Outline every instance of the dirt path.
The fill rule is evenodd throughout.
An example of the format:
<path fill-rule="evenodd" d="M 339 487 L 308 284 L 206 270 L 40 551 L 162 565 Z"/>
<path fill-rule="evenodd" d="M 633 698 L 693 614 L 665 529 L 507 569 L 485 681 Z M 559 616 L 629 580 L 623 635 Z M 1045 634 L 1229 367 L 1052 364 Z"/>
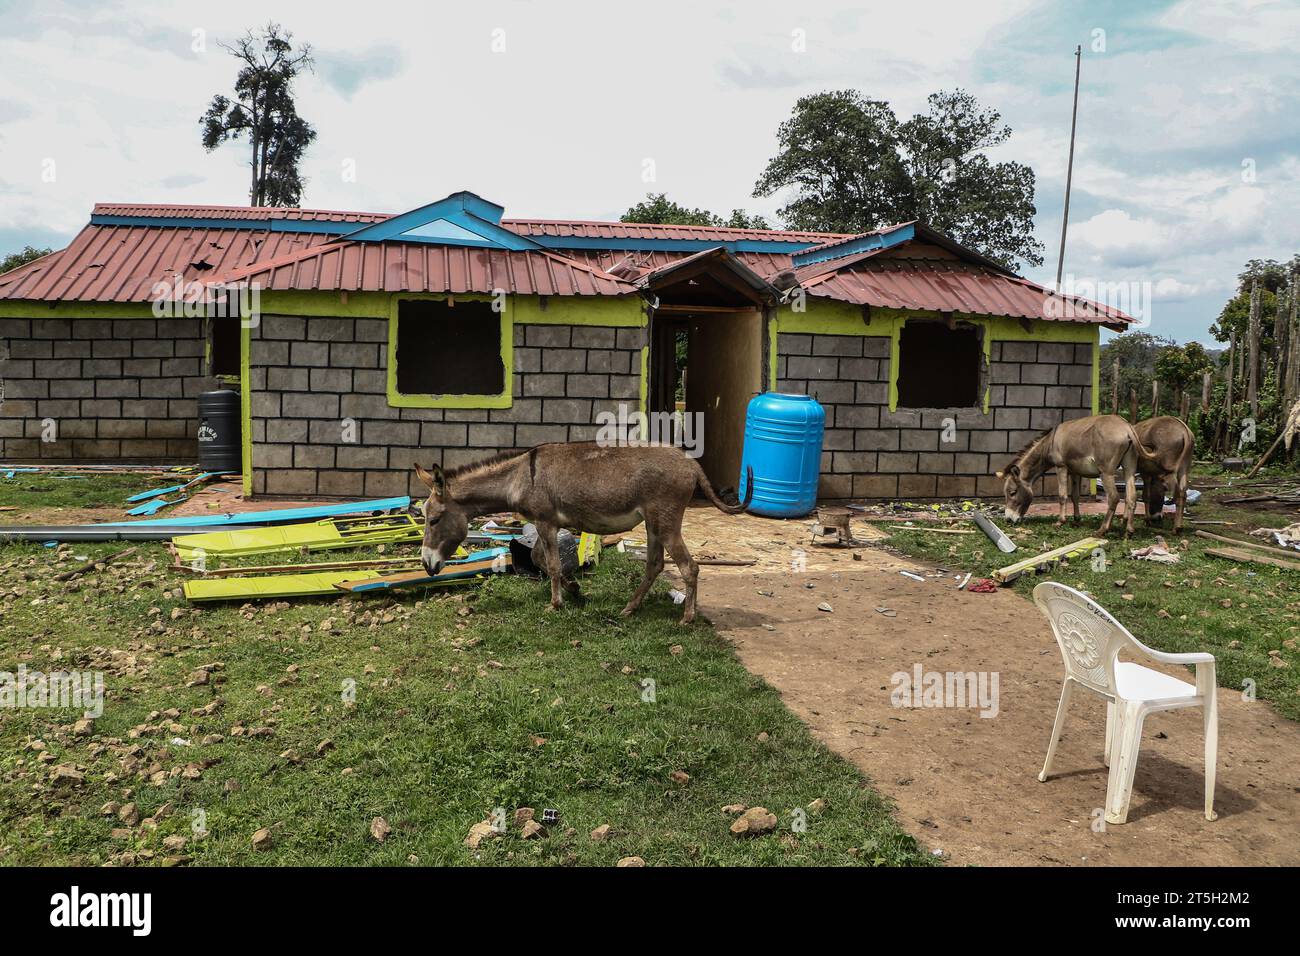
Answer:
<path fill-rule="evenodd" d="M 1300 726 L 1276 715 L 1267 703 L 1242 701 L 1240 695 L 1221 688 L 1216 822 L 1204 821 L 1201 717 L 1199 709 L 1153 715 L 1146 724 L 1128 823 L 1093 832 L 1094 810 L 1103 806 L 1107 772 L 1101 763 L 1105 710 L 1101 699 L 1075 693 L 1051 781 L 1038 783 L 1064 671 L 1052 634 L 1034 606 L 1013 592 L 974 594 L 957 591 L 951 575 L 918 582 L 897 574 L 918 564 L 871 548 L 852 553 L 806 545 L 806 522 L 774 522 L 750 517 L 732 519 L 729 530 L 704 509 L 691 509 L 686 524 L 686 540 L 699 552 L 735 554 L 747 550 L 761 562 L 752 568 L 705 567 L 701 575 L 701 609 L 736 646 L 745 666 L 777 687 L 789 707 L 832 749 L 856 763 L 898 806 L 900 819 L 913 835 L 957 865 L 1296 865 L 1300 859 Z M 995 672 L 999 675 L 999 712 L 989 720 L 975 709 L 893 707 L 891 675 L 918 665 L 928 671 Z M 798 574 L 790 567 L 795 549 L 804 550 L 807 570 Z M 891 608 L 898 616 L 889 618 L 875 608 Z"/>

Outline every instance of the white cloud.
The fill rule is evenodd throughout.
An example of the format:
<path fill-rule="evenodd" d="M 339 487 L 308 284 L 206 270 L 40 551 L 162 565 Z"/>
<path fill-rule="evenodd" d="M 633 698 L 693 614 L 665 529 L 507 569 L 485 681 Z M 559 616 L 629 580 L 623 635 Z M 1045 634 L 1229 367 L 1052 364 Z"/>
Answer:
<path fill-rule="evenodd" d="M 1300 59 L 1279 53 L 1300 31 L 1296 4 L 1219 0 L 1173 3 L 1162 13 L 1117 8 L 1105 14 L 1110 52 L 1086 51 L 1093 17 L 1036 0 L 944 0 L 919 9 L 894 4 L 849 9 L 839 0 L 791 4 L 764 0 L 736 7 L 672 0 L 645 8 L 574 2 L 558 17 L 554 5 L 496 1 L 460 6 L 374 0 L 360 14 L 300 0 L 283 0 L 273 16 L 316 48 L 319 68 L 299 83 L 299 110 L 320 132 L 306 159 L 309 206 L 398 212 L 465 187 L 505 204 L 509 216 L 612 218 L 651 190 L 722 214 L 739 206 L 774 217 L 782 197 L 754 200 L 749 192 L 775 147 L 775 130 L 800 94 L 850 87 L 889 101 L 902 118 L 922 108 L 928 92 L 960 85 L 1001 111 L 1016 133 L 994 156 L 1030 164 L 1038 176 L 1039 229 L 1050 261 L 1034 278 L 1053 276 L 1065 175 L 1074 42 L 1086 44 L 1067 267 L 1082 274 L 1163 282 L 1160 299 L 1202 303 L 1225 291 L 1247 258 L 1289 256 L 1300 211 L 1300 165 L 1293 118 L 1300 107 Z M 237 65 L 217 46 L 269 18 L 262 0 L 236 0 L 189 10 L 166 0 L 104 0 L 93 7 L 69 0 L 44 0 L 6 10 L 0 60 L 0 229 L 77 231 L 95 201 L 240 203 L 247 194 L 246 156 L 239 145 L 204 154 L 196 123 L 214 93 L 228 90 Z M 1244 159 L 1255 162 L 1256 182 L 1242 181 Z M 56 163 L 55 182 L 41 181 L 46 159 Z M 655 180 L 642 180 L 645 160 L 654 162 Z M 348 160 L 355 162 L 356 182 L 341 175 Z M 1189 307 L 1187 322 L 1209 322 Z"/>
<path fill-rule="evenodd" d="M 1184 0 L 1174 5 L 1159 18 L 1160 25 L 1189 33 L 1214 42 L 1226 42 L 1255 50 L 1270 51 L 1291 49 L 1300 33 L 1300 8 L 1288 0 Z"/>

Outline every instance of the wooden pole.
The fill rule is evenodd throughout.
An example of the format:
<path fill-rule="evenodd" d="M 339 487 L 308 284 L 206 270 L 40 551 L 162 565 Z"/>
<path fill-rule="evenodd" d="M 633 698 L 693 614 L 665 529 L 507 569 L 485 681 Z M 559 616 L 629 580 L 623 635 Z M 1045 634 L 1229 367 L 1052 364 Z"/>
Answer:
<path fill-rule="evenodd" d="M 1297 304 L 1300 298 L 1297 282 L 1300 277 L 1294 268 L 1290 274 L 1289 287 L 1291 291 L 1289 304 L 1291 309 L 1288 324 L 1289 352 L 1286 369 L 1283 408 L 1291 408 L 1300 396 L 1300 325 L 1298 321 Z"/>
<path fill-rule="evenodd" d="M 1234 360 L 1238 351 L 1236 343 L 1236 332 L 1231 332 L 1226 364 L 1226 387 L 1225 406 L 1223 414 L 1224 431 L 1223 451 L 1228 452 L 1230 445 L 1231 422 L 1233 414 L 1235 373 Z"/>
<path fill-rule="evenodd" d="M 1130 423 L 1136 424 L 1138 420 L 1138 405 L 1137 392 L 1136 388 L 1131 388 L 1129 398 L 1129 415 Z"/>
<path fill-rule="evenodd" d="M 1207 414 L 1210 410 L 1210 399 L 1213 376 L 1213 372 L 1207 370 L 1203 375 L 1201 402 L 1201 410 L 1202 414 Z"/>
<path fill-rule="evenodd" d="M 1118 415 L 1120 410 L 1119 397 L 1120 361 L 1116 358 L 1113 365 L 1112 398 L 1112 413 Z"/>
<path fill-rule="evenodd" d="M 1258 404 L 1260 321 L 1260 299 L 1257 279 L 1252 281 L 1250 307 L 1248 351 L 1249 355 L 1249 365 L 1247 377 L 1247 400 L 1251 407 L 1252 418 L 1258 418 Z"/>
<path fill-rule="evenodd" d="M 1280 397 L 1284 394 L 1285 379 L 1288 356 L 1288 325 L 1284 308 L 1283 290 L 1279 289 L 1275 301 L 1275 315 L 1273 333 L 1273 350 L 1275 358 L 1275 364 L 1274 368 L 1278 393 Z"/>
<path fill-rule="evenodd" d="M 1179 400 L 1179 418 L 1185 422 L 1188 421 L 1190 410 L 1190 395 L 1182 391 Z"/>
<path fill-rule="evenodd" d="M 1153 378 L 1152 385 L 1152 404 L 1151 417 L 1156 417 L 1159 413 L 1159 380 Z"/>
<path fill-rule="evenodd" d="M 1067 179 L 1063 212 L 1062 228 L 1056 279 L 1056 291 L 1060 291 L 1062 287 L 1063 270 L 1072 180 L 1072 171 L 1077 121 L 1077 112 L 1081 59 L 1081 45 L 1077 45 L 1075 54 L 1076 60 L 1076 72 L 1074 88 L 1069 153 L 1067 167 Z"/>

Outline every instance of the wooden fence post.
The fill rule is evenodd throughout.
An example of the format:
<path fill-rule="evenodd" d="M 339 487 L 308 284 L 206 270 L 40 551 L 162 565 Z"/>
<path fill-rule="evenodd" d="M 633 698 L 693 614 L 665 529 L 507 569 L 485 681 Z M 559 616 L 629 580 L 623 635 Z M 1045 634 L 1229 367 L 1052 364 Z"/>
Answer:
<path fill-rule="evenodd" d="M 1251 407 L 1251 416 L 1258 419 L 1258 400 L 1260 325 L 1260 298 L 1257 280 L 1252 280 L 1250 304 L 1248 351 L 1249 366 L 1246 383 L 1247 389 L 1247 400 Z"/>
<path fill-rule="evenodd" d="M 1120 362 L 1118 358 L 1115 358 L 1113 366 L 1112 397 L 1112 413 L 1118 415 L 1120 411 L 1119 398 Z"/>
<path fill-rule="evenodd" d="M 1213 376 L 1213 372 L 1208 370 L 1203 375 L 1201 403 L 1201 410 L 1202 414 L 1207 414 L 1210 410 L 1210 399 Z"/>
<path fill-rule="evenodd" d="M 1130 423 L 1136 424 L 1138 420 L 1138 401 L 1136 388 L 1131 388 L 1129 398 L 1129 415 Z"/>
<path fill-rule="evenodd" d="M 1159 391 L 1159 380 L 1153 378 L 1152 387 L 1152 406 L 1151 417 L 1156 417 L 1159 413 L 1159 402 L 1160 398 Z"/>

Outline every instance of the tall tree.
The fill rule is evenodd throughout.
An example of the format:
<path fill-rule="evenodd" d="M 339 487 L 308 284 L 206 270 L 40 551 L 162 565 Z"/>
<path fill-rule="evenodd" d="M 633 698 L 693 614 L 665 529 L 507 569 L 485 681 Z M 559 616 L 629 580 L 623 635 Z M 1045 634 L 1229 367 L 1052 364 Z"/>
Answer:
<path fill-rule="evenodd" d="M 53 249 L 49 248 L 39 249 L 27 244 L 23 249 L 0 258 L 0 274 L 3 274 L 51 253 Z"/>
<path fill-rule="evenodd" d="M 620 218 L 621 222 L 633 223 L 720 226 L 732 228 L 766 229 L 770 228 L 763 216 L 747 214 L 743 209 L 734 209 L 726 220 L 704 209 L 690 209 L 668 199 L 665 193 L 648 193 L 646 199 L 629 208 Z"/>
<path fill-rule="evenodd" d="M 834 232 L 862 232 L 911 218 L 911 190 L 908 174 L 898 153 L 898 120 L 886 102 L 869 100 L 854 90 L 821 92 L 799 98 L 790 118 L 781 123 L 777 132 L 779 151 L 768 163 L 754 188 L 754 196 L 769 196 L 782 189 L 793 188 L 796 195 L 779 212 L 790 228 Z"/>
<path fill-rule="evenodd" d="M 294 80 L 299 74 L 312 68 L 311 46 L 307 44 L 294 45 L 292 33 L 271 22 L 259 33 L 250 31 L 231 46 L 221 45 L 242 64 L 236 77 L 233 99 L 218 93 L 200 121 L 203 146 L 209 153 L 228 141 L 247 137 L 251 148 L 249 201 L 252 206 L 299 206 L 306 182 L 299 171 L 304 152 L 317 136 L 314 128 L 297 114 L 293 90 Z"/>
<path fill-rule="evenodd" d="M 931 94 L 926 111 L 901 124 L 888 104 L 847 89 L 799 98 L 791 117 L 778 128 L 779 149 L 755 184 L 755 196 L 768 196 L 781 189 L 794 188 L 794 198 L 779 212 L 792 228 L 858 233 L 917 218 L 1014 270 L 1023 262 L 1040 266 L 1043 246 L 1033 236 L 1035 176 L 1029 167 L 1013 162 L 991 163 L 985 151 L 1006 141 L 1012 133 L 997 111 L 982 108 L 972 94 L 959 90 Z"/>

